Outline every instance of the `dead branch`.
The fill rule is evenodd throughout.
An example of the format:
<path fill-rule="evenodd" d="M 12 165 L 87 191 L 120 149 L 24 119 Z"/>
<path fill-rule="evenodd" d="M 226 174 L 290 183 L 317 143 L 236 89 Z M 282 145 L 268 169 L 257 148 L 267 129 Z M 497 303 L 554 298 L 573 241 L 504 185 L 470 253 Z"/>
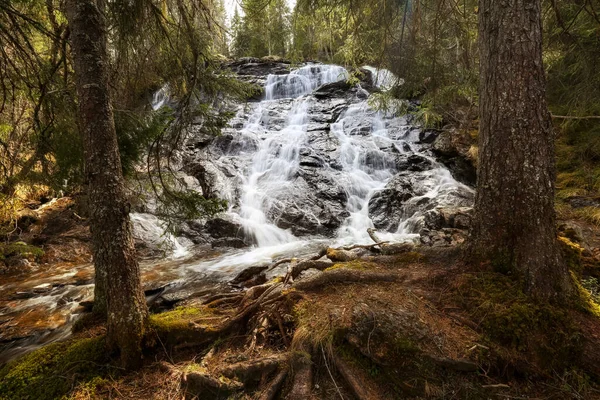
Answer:
<path fill-rule="evenodd" d="M 374 243 L 376 244 L 364 245 L 355 245 L 344 247 L 341 249 L 346 250 L 363 249 L 372 250 L 375 248 L 390 243 L 387 241 L 383 241 L 385 242 Z"/>
<path fill-rule="evenodd" d="M 382 242 L 378 237 L 376 234 L 376 230 L 373 228 L 368 228 L 367 231 L 371 239 L 376 243 L 380 243 Z"/>

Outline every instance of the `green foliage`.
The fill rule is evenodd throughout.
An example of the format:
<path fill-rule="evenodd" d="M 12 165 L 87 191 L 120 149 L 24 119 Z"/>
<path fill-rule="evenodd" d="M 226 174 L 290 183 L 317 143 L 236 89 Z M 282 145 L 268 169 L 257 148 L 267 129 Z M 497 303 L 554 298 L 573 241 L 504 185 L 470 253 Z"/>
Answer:
<path fill-rule="evenodd" d="M 273 0 L 265 2 L 264 0 L 242 0 L 241 5 L 245 15 L 240 16 L 237 7 L 232 20 L 232 52 L 235 57 L 252 56 L 252 57 L 275 56 L 287 56 L 290 39 L 290 12 L 286 0 Z"/>
<path fill-rule="evenodd" d="M 55 399 L 60 398 L 68 393 L 76 382 L 84 382 L 97 381 L 97 377 L 107 375 L 112 369 L 105 365 L 108 361 L 103 337 L 74 339 L 49 345 L 26 355 L 5 365 L 0 371 L 0 398 L 8 400 L 17 399 Z"/>

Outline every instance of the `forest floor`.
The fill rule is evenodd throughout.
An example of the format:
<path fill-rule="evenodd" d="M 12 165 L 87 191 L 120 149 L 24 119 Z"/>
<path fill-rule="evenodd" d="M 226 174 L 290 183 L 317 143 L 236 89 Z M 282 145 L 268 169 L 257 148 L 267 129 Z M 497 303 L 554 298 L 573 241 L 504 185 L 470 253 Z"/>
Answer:
<path fill-rule="evenodd" d="M 138 372 L 122 371 L 103 349 L 104 325 L 89 316 L 76 323 L 72 338 L 46 346 L 10 363 L 0 370 L 0 399 L 43 398 L 100 399 L 109 398 L 148 399 L 196 398 L 201 399 L 385 399 L 408 398 L 464 399 L 600 399 L 600 310 L 588 281 L 597 278 L 600 230 L 587 222 L 563 221 L 561 228 L 562 240 L 571 267 L 576 293 L 564 304 L 537 303 L 523 294 L 516 279 L 493 271 L 490 266 L 465 264 L 461 247 L 430 248 L 423 247 L 395 249 L 391 255 L 381 254 L 381 246 L 359 251 L 361 258 L 345 261 L 348 251 L 331 249 L 319 260 L 291 260 L 286 277 L 259 284 L 251 283 L 261 271 L 245 275 L 247 289 L 201 298 L 189 298 L 172 310 L 151 315 L 144 365 Z M 70 214 L 67 231 L 84 233 L 74 242 L 81 250 L 86 231 L 78 217 Z M 57 214 L 75 213 L 68 206 Z"/>

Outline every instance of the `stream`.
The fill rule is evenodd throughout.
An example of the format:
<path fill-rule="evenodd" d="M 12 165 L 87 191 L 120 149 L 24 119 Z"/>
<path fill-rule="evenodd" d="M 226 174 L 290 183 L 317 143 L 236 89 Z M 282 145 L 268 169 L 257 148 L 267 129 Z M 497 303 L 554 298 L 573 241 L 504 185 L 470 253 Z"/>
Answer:
<path fill-rule="evenodd" d="M 350 74 L 341 66 L 310 64 L 288 72 L 285 65 L 265 66 L 248 63 L 236 65 L 238 75 L 264 86 L 263 100 L 236 105 L 236 114 L 220 137 L 206 137 L 199 129 L 182 150 L 180 170 L 192 187 L 207 196 L 228 200 L 228 210 L 215 218 L 190 222 L 181 227 L 181 237 L 164 233 L 164 224 L 149 212 L 131 214 L 136 236 L 150 247 L 166 249 L 162 258 L 142 261 L 142 278 L 149 302 L 172 305 L 191 297 L 201 297 L 227 288 L 227 282 L 248 266 L 267 264 L 278 258 L 311 254 L 324 245 L 371 244 L 367 228 L 376 228 L 382 240 L 421 242 L 429 220 L 445 207 L 469 207 L 472 203 L 474 190 L 452 178 L 452 173 L 433 156 L 427 133 L 412 123 L 409 116 L 396 116 L 374 110 L 368 105 L 372 91 L 388 89 L 397 80 L 389 71 L 367 68 L 372 77 L 370 84 L 362 83 L 353 87 L 345 83 Z M 0 364 L 44 344 L 69 337 L 72 322 L 85 310 L 85 303 L 93 297 L 93 266 L 89 263 L 66 263 L 14 278 L 0 278 Z M 153 108 L 158 109 L 169 100 L 164 88 L 154 96 Z"/>

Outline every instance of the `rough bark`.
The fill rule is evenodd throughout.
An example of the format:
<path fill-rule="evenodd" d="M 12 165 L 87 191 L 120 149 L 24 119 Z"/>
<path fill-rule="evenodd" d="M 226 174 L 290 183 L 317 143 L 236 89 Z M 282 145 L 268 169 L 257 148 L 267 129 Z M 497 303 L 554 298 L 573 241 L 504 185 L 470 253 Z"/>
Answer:
<path fill-rule="evenodd" d="M 134 368 L 141 360 L 141 344 L 148 315 L 147 307 L 141 286 L 139 265 L 136 259 L 129 214 L 129 205 L 125 199 L 124 185 L 108 82 L 107 28 L 103 13 L 101 0 L 67 0 L 65 7 L 71 33 L 70 37 L 79 103 L 80 129 L 83 137 L 90 212 L 90 225 L 96 274 L 95 309 L 107 314 L 107 342 L 110 348 L 119 351 L 123 365 Z"/>
<path fill-rule="evenodd" d="M 526 290 L 534 296 L 546 299 L 563 295 L 569 288 L 568 274 L 556 242 L 554 199 L 555 166 L 554 141 L 550 115 L 545 98 L 545 79 L 542 58 L 541 0 L 479 0 L 480 81 L 480 120 L 478 182 L 472 243 L 473 254 L 479 258 L 492 261 L 492 265 L 516 272 L 524 281 Z"/>

